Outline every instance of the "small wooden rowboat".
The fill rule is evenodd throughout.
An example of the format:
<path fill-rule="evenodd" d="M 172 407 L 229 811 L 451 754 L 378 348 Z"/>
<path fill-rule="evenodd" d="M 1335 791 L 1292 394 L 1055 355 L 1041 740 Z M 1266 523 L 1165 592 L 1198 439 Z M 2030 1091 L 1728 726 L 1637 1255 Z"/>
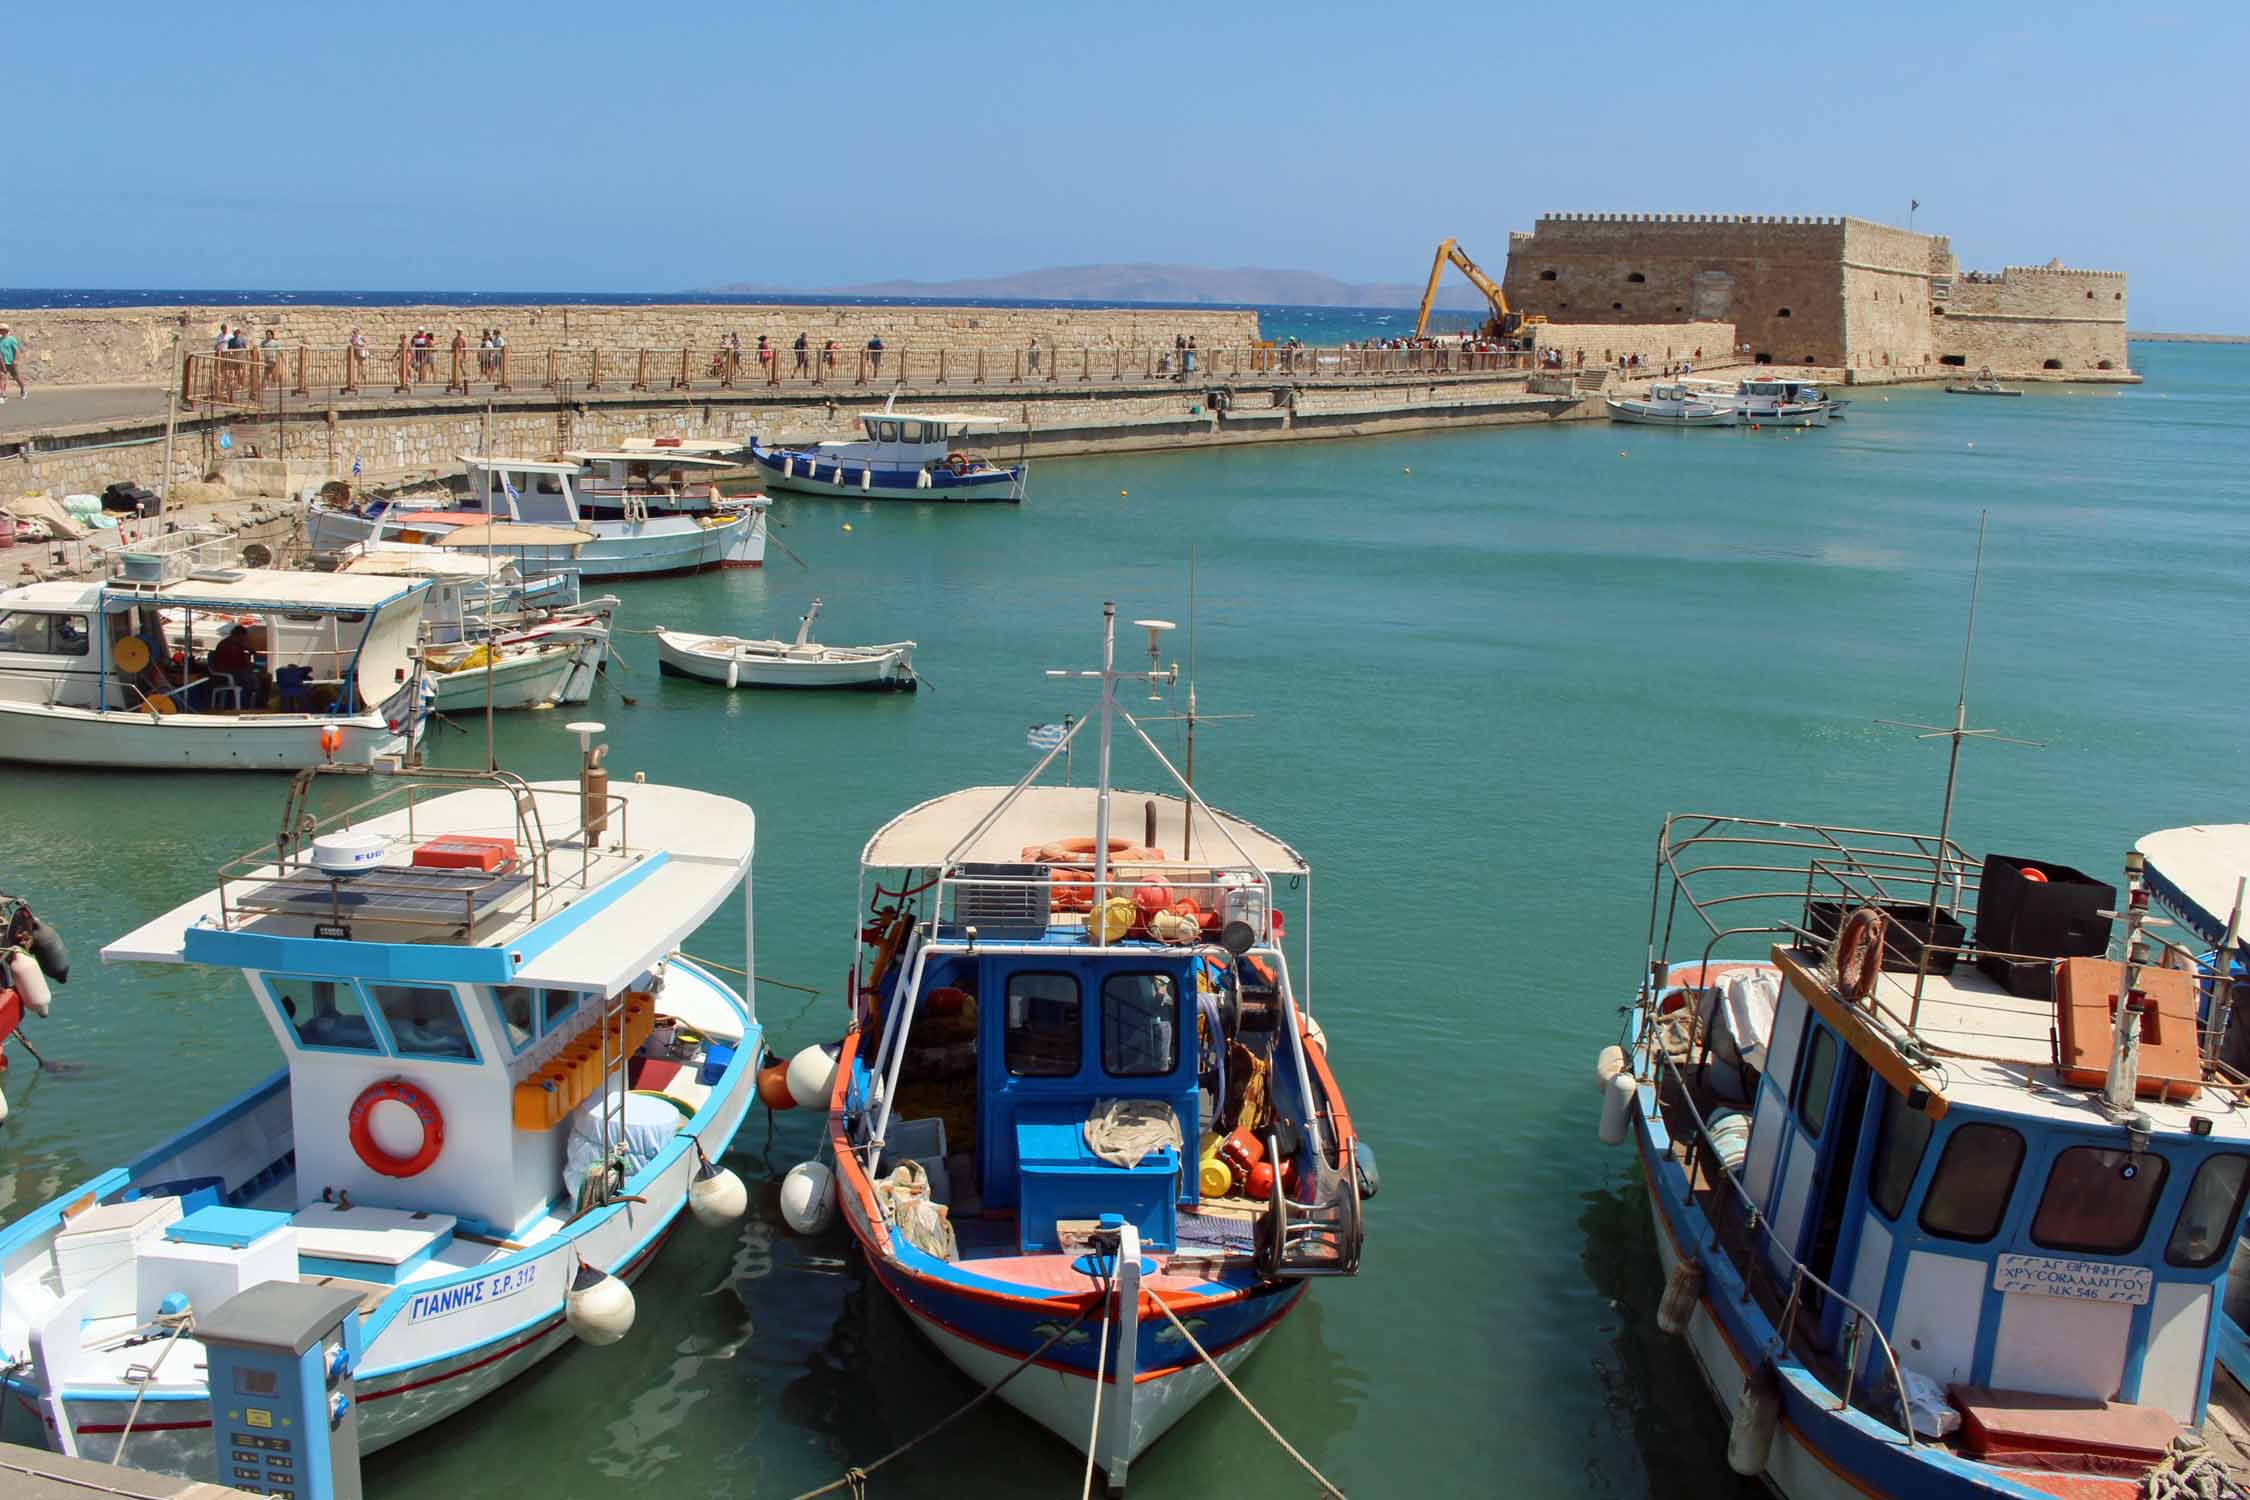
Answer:
<path fill-rule="evenodd" d="M 657 634 L 661 671 L 739 687 L 837 688 L 914 691 L 918 681 L 910 663 L 916 642 L 906 641 L 864 646 L 829 646 L 810 641 L 810 630 L 822 604 L 817 597 L 801 620 L 795 640 L 754 639 L 659 630 Z"/>

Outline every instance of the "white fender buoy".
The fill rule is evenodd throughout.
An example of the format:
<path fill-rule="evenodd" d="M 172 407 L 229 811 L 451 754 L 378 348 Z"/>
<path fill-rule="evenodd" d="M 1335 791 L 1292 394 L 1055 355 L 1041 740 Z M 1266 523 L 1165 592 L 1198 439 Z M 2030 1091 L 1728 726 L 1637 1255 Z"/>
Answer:
<path fill-rule="evenodd" d="M 1629 1071 L 1619 1071 L 1607 1083 L 1603 1097 L 1598 1136 L 1604 1145 L 1615 1146 L 1622 1144 L 1626 1138 L 1631 1110 L 1637 1094 L 1637 1082 Z"/>
<path fill-rule="evenodd" d="M 621 1340 L 632 1326 L 637 1312 L 633 1293 L 621 1280 L 582 1261 L 566 1296 L 566 1318 L 574 1335 L 593 1346 L 605 1346 Z"/>
<path fill-rule="evenodd" d="M 748 1207 L 747 1189 L 738 1175 L 705 1159 L 691 1178 L 688 1193 L 689 1208 L 699 1222 L 708 1227 L 719 1227 L 741 1218 Z"/>
<path fill-rule="evenodd" d="M 1657 1316 L 1658 1327 L 1667 1335 L 1678 1336 L 1686 1330 L 1695 1308 L 1700 1302 L 1703 1283 L 1703 1271 L 1699 1260 L 1685 1259 L 1676 1264 L 1668 1278 Z"/>
<path fill-rule="evenodd" d="M 836 1053 L 821 1045 L 813 1045 L 802 1049 L 792 1056 L 787 1067 L 786 1080 L 788 1091 L 800 1108 L 823 1108 L 828 1104 L 836 1068 Z"/>
<path fill-rule="evenodd" d="M 1305 1040 L 1319 1046 L 1324 1057 L 1329 1053 L 1324 1030 L 1316 1020 L 1309 1016 L 1303 1016 L 1302 1021 L 1302 1029 Z"/>
<path fill-rule="evenodd" d="M 1777 1430 L 1780 1410 L 1779 1378 L 1769 1361 L 1750 1371 L 1735 1407 L 1728 1438 L 1727 1457 L 1731 1470 L 1745 1477 L 1756 1477 L 1764 1473 Z"/>
<path fill-rule="evenodd" d="M 833 1221 L 836 1209 L 833 1174 L 820 1161 L 806 1161 L 792 1168 L 785 1176 L 780 1195 L 784 1219 L 792 1230 L 803 1235 L 817 1235 L 826 1231 Z"/>
<path fill-rule="evenodd" d="M 927 469 L 917 471 L 916 488 L 921 489 L 928 489 L 932 487 L 932 481 L 930 473 Z"/>
<path fill-rule="evenodd" d="M 793 478 L 794 470 L 794 455 L 785 455 L 783 467 L 784 478 Z"/>
<path fill-rule="evenodd" d="M 739 683 L 740 663 L 738 658 L 730 658 L 726 669 L 726 685 L 729 690 L 737 689 Z"/>
<path fill-rule="evenodd" d="M 1604 1048 L 1597 1056 L 1596 1079 L 1598 1090 L 1606 1090 L 1609 1086 L 1611 1079 L 1626 1069 L 1626 1055 L 1622 1046 L 1613 1044 Z"/>
<path fill-rule="evenodd" d="M 0 1123 L 4 1123 L 8 1116 L 8 1104 L 4 1090 L 0 1090 Z"/>
<path fill-rule="evenodd" d="M 18 950 L 8 961 L 9 981 L 17 991 L 27 1009 L 35 1015 L 43 1018 L 49 1015 L 51 1007 L 51 993 L 45 977 L 35 960 L 27 953 Z"/>
<path fill-rule="evenodd" d="M 872 475 L 872 469 L 871 465 L 863 468 L 860 487 L 865 492 L 871 489 Z"/>

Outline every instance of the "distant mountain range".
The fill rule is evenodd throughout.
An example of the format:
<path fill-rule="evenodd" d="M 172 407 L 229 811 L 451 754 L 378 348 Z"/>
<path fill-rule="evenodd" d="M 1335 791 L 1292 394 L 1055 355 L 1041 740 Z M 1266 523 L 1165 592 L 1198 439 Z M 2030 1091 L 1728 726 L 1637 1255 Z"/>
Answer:
<path fill-rule="evenodd" d="M 770 293 L 872 297 L 963 299 L 985 298 L 1196 305 L 1281 305 L 1387 309 L 1418 306 L 1422 291 L 1421 283 L 1353 283 L 1312 271 L 1263 268 L 1219 268 L 1147 264 L 1118 264 L 1037 269 L 999 276 L 939 281 L 896 280 L 848 286 L 814 288 L 782 287 L 759 283 L 733 283 L 700 290 L 736 295 Z M 1454 276 L 1440 287 L 1436 307 L 1477 311 L 1486 305 L 1480 294 Z"/>

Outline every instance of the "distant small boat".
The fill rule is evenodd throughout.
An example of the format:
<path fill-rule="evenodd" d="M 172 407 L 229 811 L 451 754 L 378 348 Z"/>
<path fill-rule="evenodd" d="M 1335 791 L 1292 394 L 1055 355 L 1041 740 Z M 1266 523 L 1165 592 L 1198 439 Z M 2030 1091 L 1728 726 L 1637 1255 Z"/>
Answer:
<path fill-rule="evenodd" d="M 1947 394 L 2016 397 L 2023 395 L 2020 390 L 2001 385 L 1988 366 L 1980 369 L 1978 376 L 1970 381 L 1949 383 L 1943 388 Z"/>
<path fill-rule="evenodd" d="M 1726 427 L 1736 425 L 1740 412 L 1731 397 L 1712 394 L 1676 384 L 1654 384 L 1645 398 L 1604 397 L 1610 420 L 1623 423 L 1677 427 Z"/>
<path fill-rule="evenodd" d="M 822 603 L 815 597 L 793 641 L 747 639 L 659 630 L 657 636 L 661 671 L 722 683 L 727 687 L 820 688 L 914 691 L 918 681 L 910 663 L 916 642 L 906 641 L 867 646 L 828 646 L 810 641 L 810 631 Z"/>

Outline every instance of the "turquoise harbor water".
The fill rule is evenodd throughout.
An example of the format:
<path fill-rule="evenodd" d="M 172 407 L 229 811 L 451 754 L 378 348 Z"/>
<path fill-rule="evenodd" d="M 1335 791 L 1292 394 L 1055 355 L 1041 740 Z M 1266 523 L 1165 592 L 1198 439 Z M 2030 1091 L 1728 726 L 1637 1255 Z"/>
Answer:
<path fill-rule="evenodd" d="M 1257 715 L 1198 736 L 1205 794 L 1295 841 L 1317 870 L 1315 996 L 1345 1088 L 1386 1173 L 1361 1278 L 1323 1283 L 1247 1369 L 1244 1388 L 1350 1494 L 1735 1494 L 1707 1399 L 1680 1347 L 1656 1333 L 1646 1207 L 1626 1156 L 1597 1146 L 1591 1065 L 1639 971 L 1652 841 L 1664 812 L 1697 809 L 1934 828 L 1945 752 L 1873 721 L 1950 715 L 1978 511 L 1992 514 L 1970 713 L 2047 748 L 1971 747 L 1955 828 L 1963 842 L 2109 870 L 2133 836 L 2178 822 L 2243 817 L 2250 772 L 2231 664 L 2250 588 L 2250 349 L 2141 345 L 2145 388 L 2036 391 L 2016 402 L 1873 390 L 1827 432 L 1674 433 L 1591 424 L 1040 464 L 1020 512 L 782 502 L 784 556 L 761 573 L 625 586 L 626 624 L 784 631 L 816 590 L 831 640 L 918 638 L 931 686 L 917 697 L 776 699 L 657 679 L 651 641 L 627 636 L 606 718 L 614 767 L 740 794 L 758 807 L 758 970 L 826 993 L 762 989 L 759 1003 L 780 1051 L 836 1033 L 859 847 L 875 824 L 932 793 L 1021 771 L 1025 727 L 1085 706 L 1040 669 L 1093 662 L 1101 601 L 1185 621 L 1190 548 L 1196 551 L 1200 706 Z M 810 1117 L 754 1115 L 734 1154 L 758 1207 L 739 1235 L 682 1227 L 640 1287 L 640 1324 L 619 1347 L 571 1351 L 454 1422 L 368 1464 L 371 1493 L 610 1495 L 620 1480 L 668 1494 L 789 1497 L 886 1451 L 970 1394 L 855 1265 L 841 1234 L 808 1243 L 780 1227 L 771 1185 L 813 1146 Z M 285 783 L 269 778 L 84 777 L 9 768 L 0 879 L 64 928 L 82 967 L 35 1038 L 68 1072 L 9 1071 L 13 1118 L 0 1132 L 0 1218 L 15 1214 L 217 1104 L 271 1070 L 273 1050 L 232 976 L 99 966 L 99 943 L 205 887 L 213 864 L 270 836 Z M 996 1403 L 875 1479 L 878 1496 L 1056 1496 L 1077 1485 L 1075 1455 Z M 1134 1468 L 1136 1496 L 1308 1493 L 1244 1417 L 1215 1396 Z M 527 774 L 568 775 L 575 754 L 557 713 L 504 718 L 502 756 Z M 736 963 L 740 931 L 722 917 L 692 950 Z M 446 759 L 472 760 L 482 734 L 446 737 Z"/>

